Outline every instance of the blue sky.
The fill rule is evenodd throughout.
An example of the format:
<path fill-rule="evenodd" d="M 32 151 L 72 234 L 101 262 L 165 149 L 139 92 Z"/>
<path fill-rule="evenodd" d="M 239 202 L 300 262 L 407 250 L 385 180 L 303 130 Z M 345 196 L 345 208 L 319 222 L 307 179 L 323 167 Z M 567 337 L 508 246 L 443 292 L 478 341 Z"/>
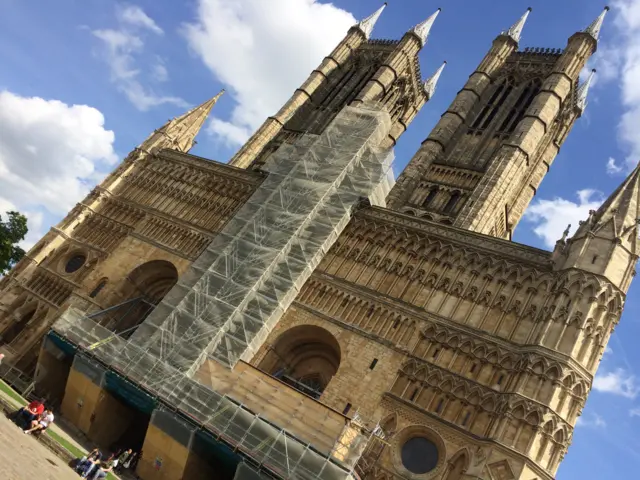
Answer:
<path fill-rule="evenodd" d="M 243 139 L 283 102 L 339 40 L 356 18 L 363 18 L 380 6 L 378 0 L 337 0 L 331 4 L 310 0 L 193 0 L 183 2 L 140 0 L 123 4 L 110 0 L 0 0 L 0 212 L 14 207 L 28 213 L 32 231 L 26 244 L 32 244 L 91 188 L 123 156 L 169 118 L 210 97 L 224 87 L 228 92 L 215 108 L 213 117 L 192 153 L 225 162 Z M 640 4 L 640 0 L 615 0 L 603 29 L 599 49 L 589 65 L 599 69 L 585 115 L 578 121 L 516 233 L 516 241 L 548 249 L 569 222 L 574 225 L 611 192 L 640 157 Z M 420 57 L 423 75 L 428 76 L 445 60 L 449 61 L 432 102 L 427 104 L 396 148 L 396 171 L 401 170 L 484 55 L 494 37 L 513 23 L 530 5 L 534 8 L 523 33 L 521 47 L 565 47 L 568 36 L 589 24 L 605 5 L 594 0 L 444 0 L 440 3 L 421 0 L 392 0 L 374 30 L 374 38 L 397 38 L 441 6 L 443 10 Z M 640 337 L 638 283 L 630 290 L 626 309 L 599 370 L 594 389 L 575 432 L 573 444 L 560 470 L 557 479 L 632 478 L 640 466 L 640 384 L 636 376 L 640 355 L 634 340 Z"/>

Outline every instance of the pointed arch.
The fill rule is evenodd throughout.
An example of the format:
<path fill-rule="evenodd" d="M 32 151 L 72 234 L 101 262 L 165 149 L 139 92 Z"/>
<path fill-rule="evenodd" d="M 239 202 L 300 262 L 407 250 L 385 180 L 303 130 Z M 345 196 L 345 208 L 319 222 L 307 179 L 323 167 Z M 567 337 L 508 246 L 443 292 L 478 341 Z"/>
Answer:
<path fill-rule="evenodd" d="M 397 422 L 398 424 L 397 413 L 393 412 L 383 419 L 379 424 L 384 433 L 387 438 L 391 437 L 397 430 Z"/>
<path fill-rule="evenodd" d="M 525 410 L 522 404 L 521 404 L 517 406 L 516 406 L 513 411 L 513 416 L 518 419 L 524 419 L 525 417 Z"/>
<path fill-rule="evenodd" d="M 541 420 L 540 415 L 537 411 L 533 411 L 526 416 L 526 419 L 527 423 L 532 424 L 530 425 L 536 426 L 540 424 Z"/>
<path fill-rule="evenodd" d="M 466 448 L 463 448 L 454 455 L 449 462 L 447 473 L 444 480 L 460 480 L 462 479 L 470 464 L 470 460 L 471 456 L 469 452 Z"/>

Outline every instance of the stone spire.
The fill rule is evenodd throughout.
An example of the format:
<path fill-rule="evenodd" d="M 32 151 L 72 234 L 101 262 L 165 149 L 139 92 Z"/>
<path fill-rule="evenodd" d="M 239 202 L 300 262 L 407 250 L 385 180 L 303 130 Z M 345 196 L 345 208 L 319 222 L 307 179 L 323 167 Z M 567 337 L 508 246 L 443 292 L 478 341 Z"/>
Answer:
<path fill-rule="evenodd" d="M 186 113 L 169 121 L 162 127 L 155 132 L 145 143 L 149 142 L 155 135 L 162 134 L 163 140 L 157 144 L 153 141 L 151 147 L 162 148 L 168 148 L 187 153 L 195 143 L 195 138 L 204 124 L 210 113 L 213 107 L 224 93 L 224 88 L 217 95 L 200 105 L 192 109 Z"/>
<path fill-rule="evenodd" d="M 365 36 L 368 40 L 369 39 L 375 25 L 381 15 L 383 11 L 387 5 L 386 1 L 381 7 L 372 14 L 359 22 L 356 26 Z"/>
<path fill-rule="evenodd" d="M 587 100 L 588 92 L 594 76 L 596 72 L 596 69 L 592 69 L 588 77 L 585 82 L 580 85 L 577 92 L 576 105 L 579 110 L 580 114 L 584 113 L 585 109 L 587 105 Z"/>
<path fill-rule="evenodd" d="M 584 31 L 586 33 L 590 35 L 597 41 L 599 38 L 600 31 L 606 14 L 609 10 L 609 8 L 607 5 L 602 12 Z"/>
<path fill-rule="evenodd" d="M 430 99 L 433 97 L 437 84 L 447 62 L 445 60 L 443 63 L 436 71 L 432 76 L 425 81 L 423 87 L 428 99 Z"/>
<path fill-rule="evenodd" d="M 502 35 L 510 36 L 515 42 L 519 43 L 521 36 L 521 34 L 527 19 L 533 8 L 529 7 L 519 20 L 513 25 L 505 32 L 502 32 Z"/>
<path fill-rule="evenodd" d="M 441 8 L 438 8 L 434 14 L 433 14 L 423 22 L 419 24 L 412 28 L 410 32 L 417 36 L 421 42 L 422 47 L 426 44 L 430 31 L 436 18 L 441 11 Z"/>
<path fill-rule="evenodd" d="M 635 252 L 637 232 L 631 239 L 630 232 L 636 229 L 640 215 L 640 163 L 624 181 L 595 212 L 591 212 L 587 221 L 582 222 L 573 238 L 574 239 L 588 233 L 613 239 L 632 240 L 634 254 Z"/>

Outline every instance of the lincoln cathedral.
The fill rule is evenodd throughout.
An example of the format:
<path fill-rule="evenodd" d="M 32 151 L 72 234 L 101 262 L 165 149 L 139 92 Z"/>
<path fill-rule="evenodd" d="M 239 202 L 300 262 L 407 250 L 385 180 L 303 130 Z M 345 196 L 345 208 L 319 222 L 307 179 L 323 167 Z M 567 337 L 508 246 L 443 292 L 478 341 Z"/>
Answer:
<path fill-rule="evenodd" d="M 395 41 L 370 37 L 385 5 L 352 27 L 281 109 L 264 122 L 227 164 L 189 154 L 195 138 L 223 93 L 160 127 L 134 150 L 0 281 L 0 352 L 5 354 L 0 375 L 18 390 L 45 398 L 69 424 L 102 448 L 126 447 L 144 451 L 136 473 L 144 480 L 263 478 L 410 480 L 552 480 L 567 451 L 606 345 L 619 320 L 638 259 L 637 227 L 640 214 L 640 171 L 637 167 L 600 208 L 558 240 L 552 253 L 512 242 L 514 231 L 574 125 L 584 113 L 593 73 L 582 81 L 578 76 L 596 50 L 606 8 L 589 26 L 572 34 L 564 48 L 519 48 L 529 9 L 514 25 L 495 36 L 486 54 L 396 180 L 389 174 L 394 145 L 445 79 L 444 64 L 425 80 L 417 56 L 428 42 L 447 41 L 428 36 L 440 10 Z"/>

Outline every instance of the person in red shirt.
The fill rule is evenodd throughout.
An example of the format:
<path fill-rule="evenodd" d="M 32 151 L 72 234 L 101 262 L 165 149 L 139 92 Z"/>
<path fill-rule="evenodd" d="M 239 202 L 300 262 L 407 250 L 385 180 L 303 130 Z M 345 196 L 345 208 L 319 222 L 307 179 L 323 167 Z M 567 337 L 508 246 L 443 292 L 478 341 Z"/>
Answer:
<path fill-rule="evenodd" d="M 23 425 L 30 426 L 32 422 L 36 420 L 41 416 L 45 409 L 44 404 L 40 401 L 34 400 L 26 407 L 22 407 L 17 413 L 16 417 L 18 420 L 23 422 Z"/>

